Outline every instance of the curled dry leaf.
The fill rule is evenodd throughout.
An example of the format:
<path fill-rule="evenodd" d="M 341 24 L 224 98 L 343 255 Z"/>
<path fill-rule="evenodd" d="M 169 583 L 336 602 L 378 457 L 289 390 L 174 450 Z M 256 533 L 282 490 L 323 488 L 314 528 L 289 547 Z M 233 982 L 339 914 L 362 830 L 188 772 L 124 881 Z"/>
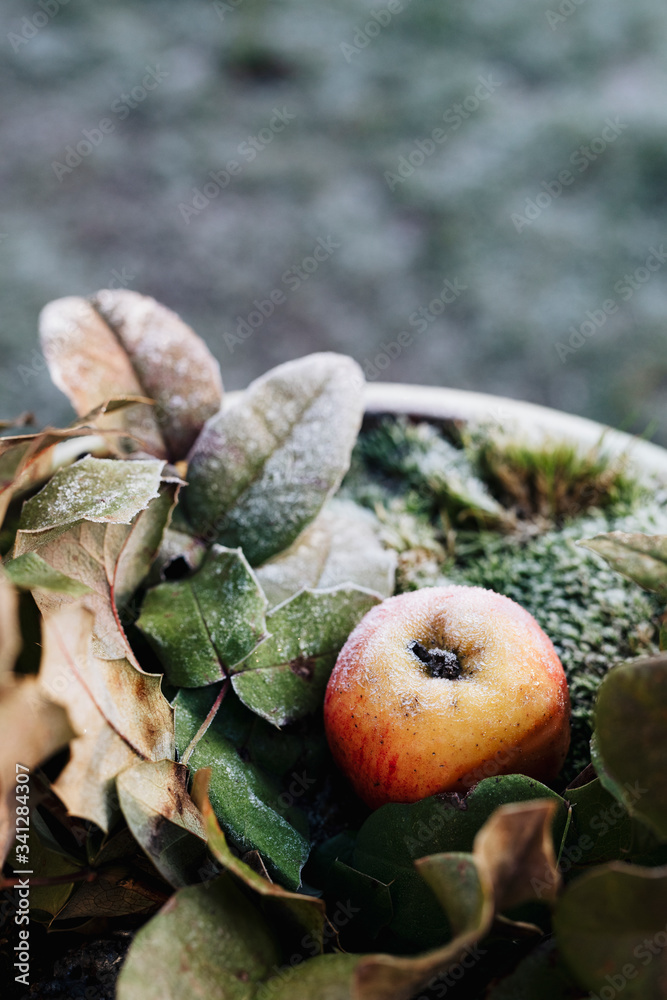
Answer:
<path fill-rule="evenodd" d="M 552 899 L 557 895 L 561 882 L 554 850 L 551 829 L 558 805 L 555 800 L 537 800 L 532 802 L 512 803 L 498 808 L 475 837 L 473 855 L 486 869 L 493 886 L 496 910 L 501 911 L 536 898 L 536 887 L 539 883 L 539 898 Z"/>
<path fill-rule="evenodd" d="M 129 434 L 141 439 L 145 450 L 160 457 L 183 458 L 207 418 L 218 410 L 222 397 L 222 386 L 218 365 L 200 338 L 174 313 L 150 298 L 128 290 L 102 290 L 89 300 L 76 297 L 63 298 L 47 304 L 40 317 L 40 335 L 43 349 L 53 381 L 69 398 L 80 417 L 113 397 L 142 396 L 156 400 L 157 408 L 135 407 L 113 418 L 113 427 L 124 427 Z"/>
<path fill-rule="evenodd" d="M 0 865 L 3 861 L 15 839 L 16 829 L 16 819 L 15 800 L 17 765 L 22 765 L 21 774 L 29 773 L 68 743 L 72 736 L 72 729 L 67 715 L 63 709 L 44 696 L 38 679 L 33 677 L 12 680 L 6 679 L 0 686 L 0 731 L 2 735 L 2 745 L 0 751 Z"/>
<path fill-rule="evenodd" d="M 206 833 L 202 817 L 187 791 L 188 772 L 184 765 L 165 759 L 160 761 L 142 761 L 118 774 L 117 789 L 121 809 L 132 833 L 162 876 L 172 885 L 177 888 L 200 880 L 199 875 L 206 865 Z"/>
<path fill-rule="evenodd" d="M 2 570 L 0 568 L 0 686 L 11 672 L 21 647 L 21 638 L 18 617 L 18 594 Z"/>
<path fill-rule="evenodd" d="M 393 550 L 385 549 L 379 539 L 378 531 L 379 525 L 374 515 L 351 502 L 331 500 L 313 522 L 298 537 L 289 548 L 258 568 L 256 574 L 271 606 L 282 603 L 303 588 L 314 589 L 326 589 L 342 584 L 354 584 L 388 597 L 393 594 L 397 556 Z"/>
<path fill-rule="evenodd" d="M 241 546 L 251 564 L 255 566 L 288 547 L 311 521 L 338 486 L 349 465 L 352 449 L 360 427 L 363 411 L 363 374 L 353 359 L 326 352 L 281 365 L 252 383 L 231 407 L 209 420 L 192 451 L 188 472 L 189 485 L 183 496 L 186 510 L 196 535 L 233 547 Z"/>

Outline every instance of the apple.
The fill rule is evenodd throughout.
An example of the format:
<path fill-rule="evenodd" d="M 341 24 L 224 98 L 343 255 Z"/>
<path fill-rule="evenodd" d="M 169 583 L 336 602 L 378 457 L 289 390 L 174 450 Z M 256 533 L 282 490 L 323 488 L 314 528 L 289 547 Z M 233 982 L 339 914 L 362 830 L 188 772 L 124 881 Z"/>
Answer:
<path fill-rule="evenodd" d="M 372 808 L 391 802 L 411 802 L 439 792 L 463 792 L 487 776 L 519 772 L 547 782 L 555 777 L 563 764 L 569 744 L 570 703 L 565 673 L 552 643 L 527 610 L 505 596 L 480 587 L 450 586 L 427 588 L 386 599 L 366 614 L 342 648 L 327 686 L 324 707 L 325 728 L 332 755 L 361 798 Z"/>

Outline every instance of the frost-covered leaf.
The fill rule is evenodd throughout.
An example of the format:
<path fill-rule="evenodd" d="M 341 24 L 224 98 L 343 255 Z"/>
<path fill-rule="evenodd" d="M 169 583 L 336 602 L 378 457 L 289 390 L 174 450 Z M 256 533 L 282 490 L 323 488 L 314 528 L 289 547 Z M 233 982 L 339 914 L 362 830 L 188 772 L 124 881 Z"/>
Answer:
<path fill-rule="evenodd" d="M 41 589 L 48 590 L 74 597 L 80 597 L 91 592 L 91 588 L 84 584 L 51 567 L 37 552 L 28 552 L 5 564 L 5 570 L 8 576 L 15 586 L 30 590 Z"/>
<path fill-rule="evenodd" d="M 289 892 L 278 884 L 263 877 L 235 855 L 229 848 L 208 796 L 211 773 L 207 768 L 197 772 L 193 780 L 192 797 L 202 814 L 210 850 L 218 862 L 225 868 L 229 870 L 255 892 L 265 899 L 265 909 L 284 925 L 286 921 L 295 925 L 300 935 L 306 933 L 310 941 L 322 949 L 325 908 L 323 901 L 315 897 Z"/>
<path fill-rule="evenodd" d="M 382 599 L 378 594 L 356 587 L 344 585 L 323 591 L 304 590 L 271 611 L 265 620 L 270 635 L 244 663 L 241 671 L 233 676 L 232 683 L 237 694 L 250 709 L 277 726 L 281 726 L 317 710 L 322 704 L 327 683 L 339 652 L 351 632 L 365 614 Z"/>
<path fill-rule="evenodd" d="M 600 778 L 607 790 L 620 800 L 631 815 L 637 816 L 650 826 L 662 839 L 667 840 L 667 657 L 661 656 L 620 665 L 611 670 L 600 685 L 595 712 L 595 732 L 596 752 L 601 763 Z"/>
<path fill-rule="evenodd" d="M 0 732 L 2 736 L 0 743 L 0 865 L 14 841 L 16 830 L 16 818 L 15 799 L 17 764 L 24 765 L 19 773 L 29 773 L 68 743 L 72 735 L 72 730 L 67 716 L 63 709 L 44 696 L 37 678 L 28 677 L 14 680 L 6 679 L 0 683 Z"/>
<path fill-rule="evenodd" d="M 60 511 L 57 525 L 47 503 L 42 516 L 38 516 L 38 508 L 26 503 L 14 550 L 16 560 L 34 551 L 55 572 L 77 581 L 91 591 L 82 601 L 95 615 L 96 654 L 107 659 L 127 658 L 138 667 L 120 624 L 120 612 L 147 574 L 158 550 L 175 499 L 176 483 L 161 480 L 162 462 L 153 460 L 141 462 L 86 459 L 63 471 L 59 482 L 54 486 L 55 477 L 35 500 L 48 491 Z M 43 614 L 47 616 L 73 598 L 61 589 L 48 591 L 36 587 L 34 597 Z M 105 471 L 93 464 L 93 482 L 100 474 L 99 494 L 93 497 L 86 470 L 77 472 L 85 461 L 114 467 L 112 482 L 119 487 L 104 496 Z M 123 522 L 117 523 L 120 508 L 124 505 Z"/>
<path fill-rule="evenodd" d="M 41 312 L 39 321 L 40 341 L 52 380 L 57 387 L 67 396 L 78 415 L 83 416 L 111 398 L 127 396 L 147 396 L 126 352 L 116 336 L 102 317 L 87 299 L 72 296 L 52 301 Z M 111 418 L 114 426 L 139 439 L 147 452 L 163 458 L 168 457 L 153 406 L 135 407 Z M 103 430 L 107 423 L 103 420 L 99 425 Z"/>
<path fill-rule="evenodd" d="M 290 889 L 298 888 L 301 881 L 300 872 L 308 856 L 309 844 L 303 835 L 281 814 L 287 811 L 281 805 L 282 789 L 277 779 L 248 759 L 243 747 L 229 738 L 230 733 L 225 715 L 220 711 L 194 748 L 188 760 L 190 768 L 194 771 L 210 767 L 212 772 L 209 794 L 211 803 L 226 835 L 235 847 L 243 853 L 254 850 L 259 851 L 271 876 L 278 879 Z"/>
<path fill-rule="evenodd" d="M 162 876 L 172 885 L 177 888 L 199 880 L 198 875 L 206 862 L 206 834 L 203 819 L 187 791 L 187 768 L 171 760 L 143 761 L 124 771 L 117 777 L 117 791 L 122 812 L 134 836 Z"/>
<path fill-rule="evenodd" d="M 158 422 L 172 459 L 184 458 L 200 431 L 205 421 L 219 410 L 222 401 L 223 391 L 219 365 L 202 339 L 175 313 L 151 298 L 130 290 L 101 290 L 92 297 L 92 303 L 114 332 L 128 356 L 145 393 L 156 401 Z"/>
<path fill-rule="evenodd" d="M 258 568 L 255 572 L 271 606 L 281 603 L 303 588 L 325 589 L 346 583 L 364 587 L 386 597 L 393 595 L 395 571 L 397 558 L 395 552 L 384 548 L 379 539 L 377 519 L 368 511 L 354 503 L 333 499 L 320 513 L 315 520 L 292 544 L 289 548 Z"/>
<path fill-rule="evenodd" d="M 230 874 L 226 873 L 213 882 L 180 889 L 150 921 L 136 933 L 117 982 L 117 1000 L 244 1000 L 258 998 L 257 987 L 281 961 L 281 953 L 268 922 L 255 902 L 240 889 Z"/>
<path fill-rule="evenodd" d="M 241 546 L 252 565 L 257 565 L 289 546 L 315 517 L 328 497 L 337 489 L 347 469 L 363 413 L 363 376 L 358 365 L 348 357 L 328 353 L 316 354 L 277 367 L 253 383 L 230 408 L 208 421 L 192 452 L 188 472 L 189 485 L 183 498 L 194 533 L 229 546 Z"/>
<path fill-rule="evenodd" d="M 95 522 L 127 524 L 158 495 L 164 463 L 156 459 L 129 461 L 102 459 L 86 456 L 72 466 L 58 471 L 41 491 L 24 504 L 20 525 L 21 533 L 38 535 L 44 532 L 65 528 L 82 519 Z M 37 536 L 32 547 L 41 543 Z"/>
<path fill-rule="evenodd" d="M 664 868 L 649 869 L 616 862 L 598 867 L 576 879 L 567 887 L 557 906 L 553 919 L 559 948 L 568 965 L 582 984 L 600 996 L 620 995 L 628 1000 L 660 1000 L 664 997 L 667 978 L 667 951 L 665 947 L 665 927 L 667 908 L 667 875 Z"/>
<path fill-rule="evenodd" d="M 167 678 L 174 685 L 188 687 L 202 686 L 218 681 L 230 673 L 253 651 L 266 635 L 265 613 L 267 601 L 241 550 L 214 545 L 195 574 L 180 581 L 160 584 L 147 593 L 137 625 L 146 635 L 164 667 Z"/>
<path fill-rule="evenodd" d="M 602 556 L 614 569 L 646 589 L 659 593 L 663 598 L 667 598 L 667 536 L 616 531 L 597 535 L 591 538 L 580 541 L 580 545 L 593 551 Z"/>

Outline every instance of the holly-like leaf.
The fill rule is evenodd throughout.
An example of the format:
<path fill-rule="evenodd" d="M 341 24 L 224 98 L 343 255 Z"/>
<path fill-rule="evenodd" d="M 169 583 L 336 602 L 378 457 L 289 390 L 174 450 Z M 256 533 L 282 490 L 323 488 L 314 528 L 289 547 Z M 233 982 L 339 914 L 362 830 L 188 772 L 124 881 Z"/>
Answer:
<path fill-rule="evenodd" d="M 239 888 L 228 872 L 213 882 L 180 889 L 165 905 L 135 936 L 117 982 L 117 1000 L 181 1000 L 185 997 L 233 1000 L 250 1000 L 257 996 L 256 988 L 281 961 L 281 954 L 268 923 L 256 903 Z"/>
<path fill-rule="evenodd" d="M 70 747 L 70 760 L 54 784 L 54 789 L 73 815 L 91 820 L 107 831 L 119 814 L 115 783 L 116 774 L 144 758 L 156 760 L 173 756 L 173 718 L 171 708 L 161 692 L 159 676 L 141 673 L 125 660 L 102 660 L 95 656 L 92 647 L 92 615 L 77 604 L 57 611 L 43 621 L 44 653 L 39 680 L 41 690 L 56 704 L 65 708 L 76 736 Z"/>
<path fill-rule="evenodd" d="M 72 296 L 49 303 L 40 315 L 40 335 L 43 349 L 53 381 L 68 397 L 79 415 L 83 415 L 112 397 L 143 396 L 155 400 L 158 407 L 136 407 L 122 415 L 122 423 L 113 422 L 142 441 L 145 450 L 160 457 L 183 458 L 194 441 L 205 420 L 218 410 L 223 395 L 218 365 L 201 339 L 175 314 L 150 298 L 128 290 L 102 290 L 89 301 Z"/>
<path fill-rule="evenodd" d="M 597 535 L 589 539 L 582 540 L 578 544 L 599 554 L 616 570 L 645 589 L 659 593 L 662 597 L 667 599 L 667 536 L 616 531 Z"/>
<path fill-rule="evenodd" d="M 290 889 L 298 888 L 301 881 L 300 873 L 309 853 L 309 841 L 281 814 L 287 811 L 281 804 L 282 789 L 276 778 L 249 760 L 243 746 L 229 738 L 230 731 L 224 713 L 219 711 L 210 726 L 196 744 L 187 761 L 191 769 L 211 768 L 212 776 L 209 792 L 211 803 L 226 835 L 241 852 L 259 851 L 271 876 L 277 878 Z"/>
<path fill-rule="evenodd" d="M 304 590 L 270 612 L 266 621 L 270 636 L 243 664 L 240 672 L 233 676 L 232 683 L 238 696 L 250 709 L 278 727 L 316 711 L 322 704 L 327 683 L 339 652 L 352 630 L 370 609 L 381 601 L 380 595 L 356 587 L 343 585 L 327 591 Z"/>
<path fill-rule="evenodd" d="M 349 358 L 331 353 L 316 354 L 279 366 L 251 384 L 233 405 L 208 421 L 191 454 L 184 503 L 195 534 L 233 547 L 241 546 L 252 565 L 258 565 L 289 546 L 318 513 L 327 499 L 337 489 L 348 466 L 363 414 L 363 376 L 358 365 Z"/>
<path fill-rule="evenodd" d="M 95 615 L 95 652 L 104 659 L 126 658 L 140 669 L 120 624 L 120 613 L 148 572 L 158 550 L 174 502 L 177 483 L 162 479 L 162 463 L 156 460 L 140 461 L 116 461 L 87 458 L 56 474 L 41 493 L 25 504 L 14 552 L 20 571 L 20 558 L 34 553 L 57 574 L 79 582 L 91 592 L 82 601 Z M 61 587 L 46 590 L 37 585 L 32 592 L 43 615 L 48 615 L 72 600 L 72 592 Z"/>
<path fill-rule="evenodd" d="M 660 656 L 618 665 L 607 674 L 599 688 L 595 714 L 595 742 L 600 761 L 600 779 L 610 793 L 620 800 L 631 815 L 637 816 L 650 826 L 663 840 L 667 840 L 667 687 L 667 657 Z"/>
<path fill-rule="evenodd" d="M 553 919 L 559 948 L 567 963 L 583 986 L 601 996 L 621 995 L 628 1000 L 658 1000 L 664 996 L 664 986 L 667 975 L 667 958 L 665 925 L 667 909 L 667 875 L 664 868 L 648 869 L 615 862 L 596 868 L 573 881 L 566 889 L 557 906 Z"/>
<path fill-rule="evenodd" d="M 314 589 L 326 589 L 346 583 L 356 585 L 388 597 L 393 594 L 397 553 L 383 547 L 378 537 L 377 520 L 370 512 L 353 503 L 333 499 L 320 513 L 312 524 L 284 551 L 257 569 L 257 577 L 272 607 L 284 602 L 303 588 Z"/>
<path fill-rule="evenodd" d="M 195 574 L 180 581 L 160 584 L 147 593 L 137 625 L 146 635 L 164 667 L 168 680 L 176 686 L 197 687 L 217 682 L 238 667 L 266 636 L 265 614 L 267 601 L 241 550 L 214 545 Z"/>
<path fill-rule="evenodd" d="M 204 867 L 206 859 L 206 834 L 202 817 L 187 791 L 187 768 L 170 760 L 140 762 L 120 773 L 117 778 L 117 789 L 121 809 L 132 833 L 162 876 L 176 888 L 198 881 L 197 875 Z"/>

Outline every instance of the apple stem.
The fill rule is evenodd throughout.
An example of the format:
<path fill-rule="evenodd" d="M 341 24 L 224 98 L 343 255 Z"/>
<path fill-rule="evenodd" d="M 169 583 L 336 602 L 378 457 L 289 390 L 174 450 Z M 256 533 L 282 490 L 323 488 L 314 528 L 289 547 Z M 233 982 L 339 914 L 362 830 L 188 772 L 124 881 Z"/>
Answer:
<path fill-rule="evenodd" d="M 455 653 L 451 651 L 442 649 L 436 647 L 428 649 L 414 639 L 409 643 L 408 647 L 427 669 L 428 674 L 434 678 L 457 679 L 461 676 L 462 667 Z"/>

